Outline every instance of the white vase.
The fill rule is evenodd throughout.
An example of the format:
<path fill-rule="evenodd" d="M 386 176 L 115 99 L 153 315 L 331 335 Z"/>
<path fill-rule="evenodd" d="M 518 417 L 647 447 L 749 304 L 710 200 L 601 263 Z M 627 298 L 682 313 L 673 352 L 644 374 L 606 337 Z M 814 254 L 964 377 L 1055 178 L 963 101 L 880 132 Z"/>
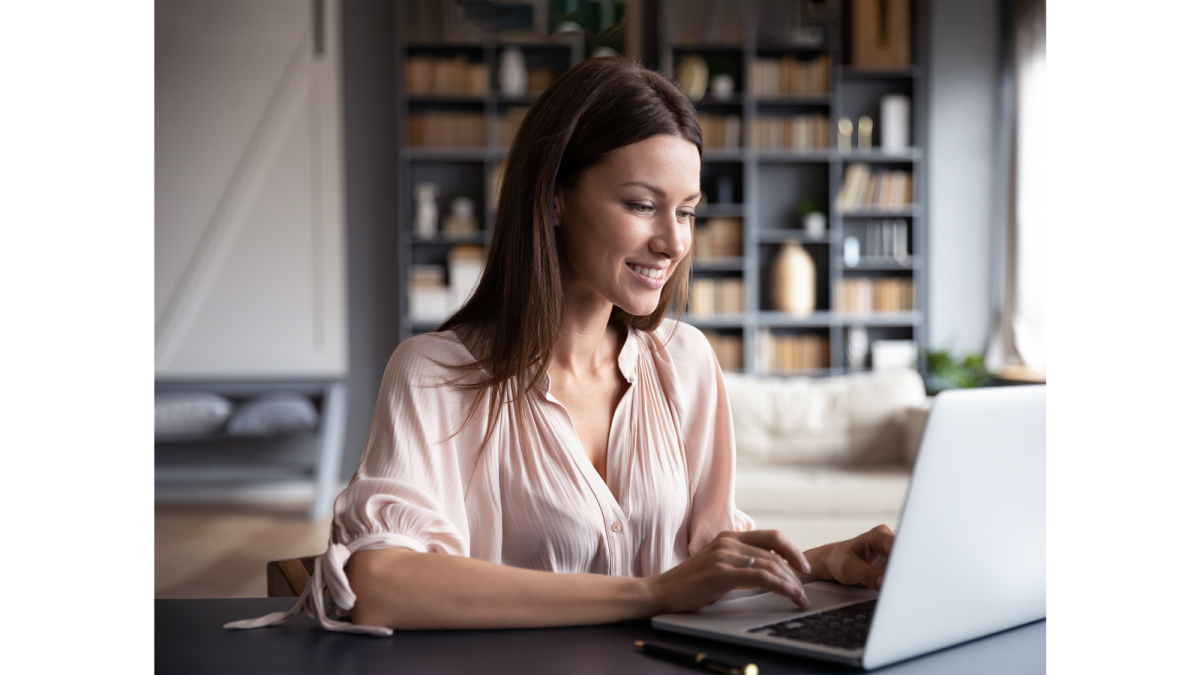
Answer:
<path fill-rule="evenodd" d="M 515 46 L 507 46 L 500 57 L 498 76 L 501 93 L 506 97 L 513 98 L 524 96 L 527 90 L 527 70 L 521 49 Z"/>
<path fill-rule="evenodd" d="M 788 241 L 781 246 L 773 262 L 771 272 L 771 282 L 773 290 L 774 308 L 799 317 L 805 317 L 812 314 L 815 309 L 816 299 L 816 266 L 811 256 L 800 244 L 794 241 Z"/>
<path fill-rule="evenodd" d="M 437 185 L 432 183 L 421 183 L 416 185 L 414 189 L 416 205 L 414 221 L 414 228 L 418 237 L 422 239 L 431 239 L 436 236 L 438 219 L 438 213 L 436 199 L 440 191 Z"/>

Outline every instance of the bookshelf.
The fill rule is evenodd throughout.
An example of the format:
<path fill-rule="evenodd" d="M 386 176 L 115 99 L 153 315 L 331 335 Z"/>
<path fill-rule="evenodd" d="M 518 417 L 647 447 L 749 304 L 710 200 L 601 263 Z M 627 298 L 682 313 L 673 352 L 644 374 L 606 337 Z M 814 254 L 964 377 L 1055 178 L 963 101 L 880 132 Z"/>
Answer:
<path fill-rule="evenodd" d="M 919 346 L 926 345 L 927 270 L 925 265 L 927 228 L 924 211 L 927 98 L 924 69 L 927 4 L 922 0 L 912 1 L 912 65 L 902 69 L 874 70 L 850 66 L 851 2 L 830 0 L 802 25 L 820 27 L 819 35 L 806 34 L 801 42 L 781 40 L 776 14 L 795 4 L 756 0 L 703 3 L 722 15 L 720 22 L 687 15 L 696 9 L 681 1 L 658 2 L 658 70 L 673 78 L 683 57 L 696 54 L 706 61 L 711 75 L 728 72 L 735 79 L 734 94 L 720 101 L 707 94 L 696 103 L 700 115 L 738 115 L 744 132 L 740 146 L 708 149 L 702 171 L 702 188 L 712 202 L 712 186 L 719 176 L 733 176 L 733 204 L 714 204 L 697 216 L 697 227 L 716 216 L 739 216 L 743 223 L 742 255 L 735 259 L 696 262 L 693 279 L 738 277 L 744 281 L 744 311 L 728 314 L 685 315 L 686 321 L 723 340 L 741 338 L 741 361 L 722 364 L 730 370 L 760 374 L 825 376 L 850 372 L 847 350 L 851 330 L 864 330 L 869 344 L 879 340 L 912 340 Z M 816 310 L 805 317 L 772 309 L 771 262 L 782 245 L 797 241 L 813 259 L 817 272 Z M 901 207 L 844 209 L 836 206 L 848 169 L 858 163 L 873 171 L 906 171 L 911 177 L 911 200 Z M 898 153 L 880 150 L 880 98 L 891 93 L 905 94 L 911 102 L 911 147 Z M 861 152 L 857 144 L 857 123 L 850 152 L 839 152 L 836 120 L 846 116 L 855 121 L 868 114 L 875 123 L 870 151 Z M 881 299 L 895 298 L 897 287 L 911 288 L 911 299 L 882 304 L 898 311 L 873 311 L 841 295 L 869 284 Z M 816 237 L 805 232 L 793 213 L 798 200 L 816 199 L 827 217 L 827 229 Z M 825 116 L 821 142 L 813 143 L 810 126 L 802 142 L 795 142 L 803 123 L 792 126 L 791 118 Z M 880 246 L 881 230 L 896 232 L 894 223 L 903 223 L 906 256 Z M 780 351 L 808 349 L 801 368 L 783 367 Z M 849 236 L 861 242 L 861 254 L 852 268 L 844 257 L 844 243 Z M 779 70 L 796 75 L 778 77 Z M 815 71 L 815 81 L 803 70 Z"/>
<path fill-rule="evenodd" d="M 705 59 L 711 76 L 727 74 L 733 78 L 733 94 L 719 99 L 708 92 L 696 105 L 706 132 L 706 153 L 700 184 L 709 202 L 697 215 L 697 231 L 719 221 L 738 220 L 741 224 L 740 246 L 731 251 L 713 243 L 712 257 L 694 261 L 693 280 L 710 280 L 704 311 L 686 314 L 684 319 L 712 336 L 727 370 L 762 374 L 828 376 L 851 371 L 847 355 L 851 332 L 865 333 L 868 340 L 913 340 L 919 347 L 927 344 L 927 224 L 925 215 L 927 95 L 926 0 L 912 0 L 912 66 L 884 71 L 849 66 L 852 1 L 827 0 L 818 20 L 804 25 L 820 27 L 818 40 L 799 46 L 781 40 L 771 13 L 795 3 L 766 0 L 711 0 L 702 4 L 663 0 L 656 4 L 658 32 L 653 36 L 659 71 L 673 78 L 681 57 L 694 54 Z M 415 265 L 446 265 L 454 246 L 464 243 L 486 246 L 492 228 L 492 173 L 507 155 L 499 126 L 511 109 L 530 105 L 536 96 L 510 98 L 500 95 L 496 70 L 504 48 L 515 45 L 525 51 L 527 64 L 553 68 L 560 73 L 583 58 L 583 38 L 515 41 L 484 37 L 481 41 L 448 43 L 408 42 L 402 24 L 399 34 L 400 181 L 401 339 L 435 328 L 441 321 L 413 319 L 408 310 L 408 278 Z M 476 203 L 482 231 L 466 240 L 439 235 L 424 241 L 414 234 L 413 185 L 434 181 L 446 192 L 469 195 Z M 817 273 L 816 311 L 800 318 L 771 308 L 771 259 L 789 241 L 798 242 L 813 259 Z M 911 177 L 911 200 L 900 207 L 836 208 L 848 169 L 861 163 L 872 171 L 906 171 Z M 484 67 L 486 87 L 474 93 L 412 93 L 406 83 L 406 63 L 411 58 L 467 59 Z M 478 113 L 483 121 L 483 144 L 474 147 L 410 146 L 409 120 L 412 115 L 466 111 Z M 897 92 L 911 100 L 911 147 L 899 152 L 883 153 L 880 146 L 880 98 Z M 884 295 L 894 295 L 896 280 L 911 287 L 911 298 L 902 311 L 838 311 L 854 305 L 841 296 L 846 283 L 879 286 Z M 861 152 L 856 141 L 846 155 L 838 150 L 837 119 L 864 115 L 875 120 L 870 151 Z M 817 237 L 806 233 L 793 214 L 799 199 L 816 199 L 827 216 L 827 229 Z M 763 94 L 760 59 L 777 60 L 794 75 L 785 89 Z M 906 256 L 887 255 L 877 231 L 887 224 L 903 223 Z M 774 356 L 785 349 L 804 351 L 809 368 L 783 368 Z M 862 243 L 857 266 L 847 266 L 843 247 L 849 236 Z M 737 142 L 716 146 L 712 139 L 732 131 L 725 118 L 737 116 Z M 711 7 L 719 21 L 678 7 Z M 740 302 L 729 303 L 728 284 L 740 281 Z M 804 149 L 780 149 L 781 142 L 803 137 Z M 812 121 L 819 115 L 828 118 L 824 127 Z M 439 197 L 439 212 L 447 212 L 447 202 Z M 826 78 L 828 87 L 812 86 Z"/>
<path fill-rule="evenodd" d="M 404 10 L 397 13 L 397 76 L 400 202 L 399 206 L 400 340 L 435 329 L 443 320 L 420 310 L 429 298 L 414 297 L 412 280 L 433 267 L 442 267 L 443 282 L 450 280 L 458 247 L 486 248 L 492 232 L 495 196 L 492 178 L 507 156 L 508 142 L 521 113 L 537 99 L 537 88 L 583 59 L 584 41 L 580 34 L 543 38 L 516 37 L 510 38 L 474 31 L 478 39 L 445 41 L 411 40 Z M 415 228 L 415 187 L 424 182 L 438 186 L 437 207 L 439 229 L 432 237 L 420 237 Z M 528 91 L 516 96 L 503 95 L 500 80 L 500 62 L 506 49 L 520 49 L 528 74 Z M 471 234 L 452 236 L 441 230 L 454 198 L 467 197 L 472 201 L 479 230 Z"/>

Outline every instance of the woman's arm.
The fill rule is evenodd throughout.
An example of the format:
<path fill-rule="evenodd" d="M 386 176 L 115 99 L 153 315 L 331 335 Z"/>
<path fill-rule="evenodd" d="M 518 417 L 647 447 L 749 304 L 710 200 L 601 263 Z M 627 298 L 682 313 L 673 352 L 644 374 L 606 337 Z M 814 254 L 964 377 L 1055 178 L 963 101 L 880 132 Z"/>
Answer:
<path fill-rule="evenodd" d="M 407 629 L 513 628 L 597 624 L 647 617 L 667 612 L 690 611 L 704 607 L 734 588 L 760 588 L 780 593 L 802 606 L 808 605 L 797 575 L 812 567 L 774 531 L 724 532 L 707 547 L 670 571 L 651 578 L 630 578 L 591 574 L 567 574 L 521 569 L 460 556 L 416 552 L 402 547 L 355 552 L 347 566 L 348 579 L 358 599 L 350 615 L 355 624 Z M 767 549 L 790 550 L 781 556 Z M 751 556 L 755 558 L 754 567 L 746 567 Z"/>

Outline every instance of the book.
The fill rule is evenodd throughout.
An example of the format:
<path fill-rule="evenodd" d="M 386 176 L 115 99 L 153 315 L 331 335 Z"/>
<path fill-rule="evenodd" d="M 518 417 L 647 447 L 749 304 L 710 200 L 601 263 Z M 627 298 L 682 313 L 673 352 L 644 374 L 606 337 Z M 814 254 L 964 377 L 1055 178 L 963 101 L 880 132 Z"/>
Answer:
<path fill-rule="evenodd" d="M 912 171 L 881 169 L 870 169 L 867 164 L 853 163 L 846 170 L 835 204 L 842 211 L 853 211 L 866 209 L 889 210 L 901 209 L 912 204 Z"/>

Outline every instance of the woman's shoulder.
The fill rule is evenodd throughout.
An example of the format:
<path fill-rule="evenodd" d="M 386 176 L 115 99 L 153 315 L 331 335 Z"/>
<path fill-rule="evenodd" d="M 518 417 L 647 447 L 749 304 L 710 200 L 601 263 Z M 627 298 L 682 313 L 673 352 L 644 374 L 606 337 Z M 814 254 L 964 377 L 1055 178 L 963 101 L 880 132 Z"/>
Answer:
<path fill-rule="evenodd" d="M 390 358 L 385 371 L 384 380 L 393 384 L 442 384 L 448 379 L 458 379 L 464 372 L 464 367 L 476 362 L 458 338 L 454 331 L 442 331 L 422 334 L 406 339 L 397 346 Z"/>
<path fill-rule="evenodd" d="M 710 364 L 714 358 L 712 347 L 702 331 L 690 324 L 670 318 L 664 318 L 661 324 L 647 335 L 661 351 L 666 352 L 673 361 L 685 363 L 689 365 Z"/>

